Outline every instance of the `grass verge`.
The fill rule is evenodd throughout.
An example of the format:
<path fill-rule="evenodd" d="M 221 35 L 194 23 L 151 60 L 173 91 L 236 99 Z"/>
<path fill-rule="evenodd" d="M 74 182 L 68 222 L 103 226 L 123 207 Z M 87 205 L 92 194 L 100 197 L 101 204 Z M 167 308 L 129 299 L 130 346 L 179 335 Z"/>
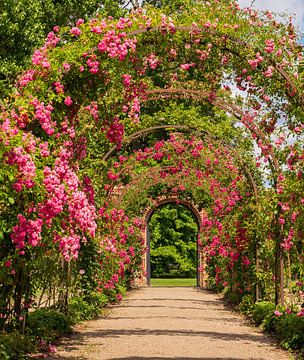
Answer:
<path fill-rule="evenodd" d="M 192 286 L 196 286 L 196 278 L 178 278 L 168 279 L 156 278 L 152 278 L 151 281 L 151 286 L 187 286 L 191 287 Z"/>

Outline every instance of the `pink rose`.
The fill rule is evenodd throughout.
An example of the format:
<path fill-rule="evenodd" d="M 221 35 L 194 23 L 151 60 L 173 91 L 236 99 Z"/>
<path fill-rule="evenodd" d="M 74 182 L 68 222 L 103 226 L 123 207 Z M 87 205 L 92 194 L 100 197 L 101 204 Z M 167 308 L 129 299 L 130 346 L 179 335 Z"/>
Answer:
<path fill-rule="evenodd" d="M 69 95 L 64 101 L 65 105 L 70 106 L 72 105 L 73 101 L 71 97 Z"/>
<path fill-rule="evenodd" d="M 5 266 L 8 268 L 11 267 L 12 263 L 12 262 L 13 261 L 9 260 L 5 262 Z"/>
<path fill-rule="evenodd" d="M 279 310 L 275 310 L 274 313 L 274 315 L 278 317 L 281 316 L 282 316 L 282 314 Z"/>
<path fill-rule="evenodd" d="M 75 36 L 80 36 L 81 34 L 81 30 L 79 28 L 75 27 L 74 27 L 70 30 L 70 33 L 74 35 Z"/>

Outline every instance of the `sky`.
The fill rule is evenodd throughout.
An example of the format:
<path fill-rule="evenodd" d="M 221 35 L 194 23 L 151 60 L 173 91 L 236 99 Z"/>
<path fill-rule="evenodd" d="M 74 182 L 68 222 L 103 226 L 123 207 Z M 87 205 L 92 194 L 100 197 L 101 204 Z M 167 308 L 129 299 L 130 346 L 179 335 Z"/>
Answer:
<path fill-rule="evenodd" d="M 254 3 L 254 8 L 262 10 L 268 10 L 280 13 L 281 12 L 287 12 L 294 16 L 295 16 L 295 23 L 299 26 L 303 35 L 304 32 L 304 0 L 256 0 Z M 243 7 L 252 5 L 252 0 L 239 0 L 238 3 Z M 301 42 L 304 43 L 304 35 Z"/>

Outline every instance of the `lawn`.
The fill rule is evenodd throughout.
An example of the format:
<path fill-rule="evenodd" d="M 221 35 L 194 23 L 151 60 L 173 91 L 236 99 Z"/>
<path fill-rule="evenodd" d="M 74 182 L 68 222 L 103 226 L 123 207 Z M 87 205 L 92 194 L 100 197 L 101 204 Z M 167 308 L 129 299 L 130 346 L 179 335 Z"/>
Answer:
<path fill-rule="evenodd" d="M 151 286 L 196 286 L 196 278 L 174 278 L 170 279 L 155 278 L 151 278 Z"/>

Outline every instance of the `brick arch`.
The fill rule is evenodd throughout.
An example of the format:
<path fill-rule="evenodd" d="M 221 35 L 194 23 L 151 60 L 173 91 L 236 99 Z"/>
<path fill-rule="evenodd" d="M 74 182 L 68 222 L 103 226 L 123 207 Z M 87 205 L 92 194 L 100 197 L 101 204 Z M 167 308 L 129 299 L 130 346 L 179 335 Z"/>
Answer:
<path fill-rule="evenodd" d="M 178 197 L 172 196 L 161 196 L 154 200 L 154 205 L 152 205 L 146 209 L 143 215 L 143 220 L 145 225 L 143 237 L 144 237 L 146 247 L 149 248 L 150 239 L 150 235 L 148 225 L 151 217 L 156 210 L 163 205 L 171 203 L 180 204 L 184 206 L 190 210 L 194 215 L 196 219 L 198 227 L 198 234 L 202 231 L 203 217 L 205 213 L 204 209 L 200 210 L 196 204 Z M 205 258 L 203 253 L 197 245 L 198 264 L 196 265 L 202 270 L 198 271 L 197 269 L 197 286 L 201 287 L 201 288 L 205 287 L 206 282 L 205 265 Z M 137 281 L 138 285 L 150 285 L 150 254 L 149 250 L 143 255 L 143 264 L 142 266 L 145 271 L 145 275 Z"/>
<path fill-rule="evenodd" d="M 195 215 L 198 225 L 199 229 L 203 228 L 202 227 L 203 220 L 204 210 L 199 210 L 198 206 L 195 204 L 189 201 L 178 198 L 180 197 L 172 196 L 169 197 L 165 196 L 161 196 L 156 200 L 154 200 L 154 204 L 152 206 L 148 207 L 144 213 L 144 221 L 146 228 L 150 219 L 150 218 L 155 210 L 159 207 L 165 204 L 170 203 L 180 204 L 183 205 L 193 212 L 192 213 Z"/>

